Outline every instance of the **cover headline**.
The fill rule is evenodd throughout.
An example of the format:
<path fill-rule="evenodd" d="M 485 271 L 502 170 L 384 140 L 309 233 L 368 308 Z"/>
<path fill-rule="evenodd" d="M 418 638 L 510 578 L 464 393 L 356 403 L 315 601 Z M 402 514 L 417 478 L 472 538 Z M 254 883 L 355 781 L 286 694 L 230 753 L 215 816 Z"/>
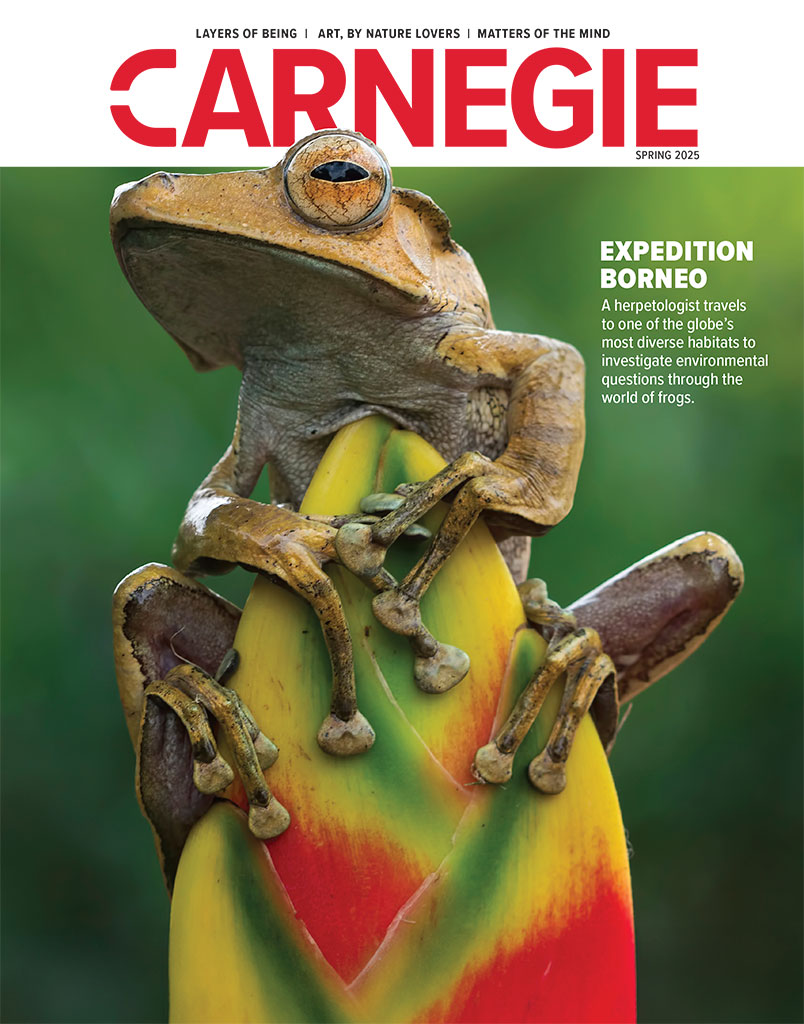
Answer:
<path fill-rule="evenodd" d="M 704 262 L 753 261 L 753 241 L 707 240 L 635 240 L 623 241 L 605 240 L 600 243 L 600 257 L 602 262 L 640 262 L 644 257 L 649 262 Z M 650 268 L 646 267 L 617 269 L 610 267 L 601 267 L 600 288 L 703 288 L 707 282 L 707 272 L 701 267 Z"/>

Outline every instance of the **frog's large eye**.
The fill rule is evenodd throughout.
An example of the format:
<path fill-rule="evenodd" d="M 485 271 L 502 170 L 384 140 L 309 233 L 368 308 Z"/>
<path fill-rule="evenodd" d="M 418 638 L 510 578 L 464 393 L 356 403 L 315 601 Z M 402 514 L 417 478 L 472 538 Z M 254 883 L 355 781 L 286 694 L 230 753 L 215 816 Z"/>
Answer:
<path fill-rule="evenodd" d="M 383 155 L 370 143 L 359 135 L 343 132 L 326 132 L 311 137 L 297 144 L 287 154 L 284 167 L 284 183 L 287 196 L 294 210 L 308 222 L 332 230 L 346 230 L 367 227 L 381 218 L 387 209 L 391 192 L 391 171 Z"/>

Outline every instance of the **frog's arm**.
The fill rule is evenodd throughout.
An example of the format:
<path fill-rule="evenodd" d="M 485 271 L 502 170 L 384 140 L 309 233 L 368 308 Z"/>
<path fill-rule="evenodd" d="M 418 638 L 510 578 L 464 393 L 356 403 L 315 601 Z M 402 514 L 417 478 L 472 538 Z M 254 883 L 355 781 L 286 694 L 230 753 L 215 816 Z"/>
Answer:
<path fill-rule="evenodd" d="M 497 378 L 509 391 L 506 444 L 503 453 L 478 476 L 490 477 L 484 486 L 478 481 L 472 486 L 482 510 L 501 513 L 504 521 L 516 516 L 518 531 L 537 535 L 562 520 L 571 508 L 583 453 L 585 431 L 584 408 L 584 360 L 573 346 L 544 336 L 489 330 L 471 334 L 448 336 L 439 345 L 439 354 L 446 363 L 475 368 L 479 376 Z"/>
<path fill-rule="evenodd" d="M 259 434 L 241 430 L 239 417 L 232 444 L 192 496 L 172 552 L 176 567 L 190 574 L 228 571 L 235 563 L 282 580 L 311 605 L 321 624 L 333 671 L 333 686 L 330 713 L 325 719 L 318 736 L 319 744 L 329 753 L 344 755 L 359 753 L 369 748 L 374 740 L 374 731 L 357 708 L 351 638 L 340 598 L 322 565 L 336 557 L 333 544 L 337 529 L 319 519 L 311 519 L 279 506 L 248 499 L 266 459 L 256 445 Z"/>
<path fill-rule="evenodd" d="M 333 541 L 337 529 L 323 522 L 310 520 L 286 508 L 249 499 L 264 463 L 253 458 L 241 440 L 238 426 L 232 443 L 192 496 L 182 521 L 173 549 L 173 559 L 178 568 L 192 575 L 227 572 L 236 564 L 275 575 L 296 589 L 296 576 L 289 564 L 293 541 L 298 545 L 300 557 L 304 551 L 305 568 L 314 574 L 313 561 L 319 566 L 335 557 Z M 284 552 L 278 541 L 280 537 L 289 541 Z"/>
<path fill-rule="evenodd" d="M 483 511 L 495 525 L 511 531 L 539 535 L 561 520 L 571 508 L 582 455 L 584 436 L 583 393 L 584 367 L 582 358 L 573 347 L 546 337 L 487 330 L 446 335 L 437 351 L 443 361 L 477 377 L 479 387 L 500 383 L 509 390 L 506 447 L 495 461 L 477 452 L 465 453 L 431 479 L 411 489 L 399 505 L 376 525 L 350 524 L 340 530 L 335 545 L 341 561 L 380 592 L 374 600 L 375 615 L 388 629 L 409 637 L 417 655 L 416 678 L 422 689 L 443 691 L 458 682 L 468 669 L 468 661 L 457 652 L 437 645 L 422 623 L 419 602 L 435 575 Z M 458 487 L 457 494 L 429 550 L 398 587 L 387 587 L 380 573 L 388 546 L 438 501 Z"/>

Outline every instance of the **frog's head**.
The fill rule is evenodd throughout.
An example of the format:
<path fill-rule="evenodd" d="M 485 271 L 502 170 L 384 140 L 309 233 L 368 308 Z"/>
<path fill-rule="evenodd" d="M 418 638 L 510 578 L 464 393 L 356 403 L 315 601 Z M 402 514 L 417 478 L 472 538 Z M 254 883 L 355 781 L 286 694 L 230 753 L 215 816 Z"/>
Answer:
<path fill-rule="evenodd" d="M 449 219 L 433 201 L 421 193 L 393 187 L 390 167 L 381 151 L 359 133 L 333 130 L 316 133 L 298 142 L 274 168 L 203 175 L 157 173 L 116 190 L 111 211 L 112 239 L 122 268 L 138 297 L 185 350 L 198 370 L 229 364 L 242 365 L 244 344 L 258 338 L 263 345 L 294 331 L 311 334 L 326 328 L 327 317 L 358 295 L 362 304 L 412 318 L 446 310 L 462 314 L 481 325 L 488 321 L 488 299 L 470 256 L 451 240 Z"/>

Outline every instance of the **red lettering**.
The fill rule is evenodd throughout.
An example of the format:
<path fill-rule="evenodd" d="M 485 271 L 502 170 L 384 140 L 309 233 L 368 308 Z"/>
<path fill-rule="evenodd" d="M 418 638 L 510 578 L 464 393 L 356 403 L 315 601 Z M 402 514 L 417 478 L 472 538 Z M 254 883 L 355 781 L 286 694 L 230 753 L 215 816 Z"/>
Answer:
<path fill-rule="evenodd" d="M 603 50 L 602 77 L 602 147 L 620 147 L 624 145 L 624 114 L 625 92 L 624 50 Z"/>
<path fill-rule="evenodd" d="M 660 106 L 695 106 L 697 96 L 696 89 L 658 88 L 658 68 L 662 66 L 697 66 L 698 51 L 694 49 L 644 49 L 636 52 L 636 145 L 640 147 L 659 146 L 697 146 L 698 137 L 696 129 L 658 129 L 658 111 Z"/>
<path fill-rule="evenodd" d="M 379 53 L 376 49 L 356 49 L 355 54 L 355 129 L 371 139 L 376 139 L 377 105 L 377 94 L 381 94 L 412 146 L 432 146 L 434 138 L 434 84 L 433 51 L 426 49 L 411 49 L 411 101 L 407 100 Z"/>
<path fill-rule="evenodd" d="M 573 110 L 572 124 L 567 128 L 562 130 L 547 129 L 539 120 L 535 112 L 533 95 L 536 81 L 543 70 L 555 65 L 564 67 L 576 77 L 591 70 L 589 63 L 575 51 L 560 47 L 552 47 L 535 52 L 523 61 L 514 78 L 511 94 L 511 103 L 514 119 L 521 132 L 532 142 L 546 148 L 566 148 L 582 142 L 593 133 L 593 93 L 591 89 L 576 90 L 560 89 L 553 90 L 553 106 L 570 106 Z"/>
<path fill-rule="evenodd" d="M 135 117 L 128 105 L 113 104 L 110 108 L 113 119 L 120 130 L 133 141 L 142 145 L 154 147 L 172 147 L 176 145 L 176 132 L 174 128 L 154 127 L 145 125 Z M 114 74 L 111 84 L 112 91 L 128 91 L 136 78 L 145 70 L 176 67 L 176 49 L 151 49 L 138 52 L 123 62 Z"/>
<path fill-rule="evenodd" d="M 328 109 L 340 100 L 346 85 L 346 73 L 340 61 L 331 52 L 315 49 L 274 49 L 273 54 L 273 123 L 276 146 L 289 146 L 296 141 L 295 121 L 297 112 L 306 111 L 314 130 L 337 127 Z M 308 94 L 297 94 L 295 83 L 295 73 L 298 66 L 316 66 L 322 73 L 324 79 L 320 91 Z"/>
<path fill-rule="evenodd" d="M 507 134 L 504 129 L 469 129 L 467 125 L 468 106 L 503 106 L 506 101 L 505 89 L 469 88 L 467 84 L 467 71 L 469 66 L 505 66 L 507 62 L 507 50 L 449 49 L 445 51 L 445 146 L 506 146 Z"/>
<path fill-rule="evenodd" d="M 376 138 L 379 97 L 413 147 L 434 146 L 435 98 L 434 49 L 411 49 L 411 84 L 408 92 L 403 91 L 377 49 L 355 49 L 354 72 L 354 127 L 370 138 Z M 296 114 L 304 113 L 315 131 L 337 127 L 331 111 L 344 95 L 347 79 L 343 63 L 326 49 L 273 49 L 273 108 L 275 145 L 285 147 L 297 140 Z M 533 145 L 553 149 L 572 147 L 588 139 L 594 131 L 594 88 L 562 88 L 552 90 L 552 106 L 571 108 L 571 126 L 559 130 L 546 127 L 537 115 L 535 94 L 540 74 L 556 66 L 578 78 L 593 69 L 584 56 L 572 49 L 553 47 L 532 52 L 514 72 L 510 95 L 511 114 L 518 129 Z M 267 147 L 271 145 L 240 49 L 214 49 L 211 53 L 182 144 L 187 147 L 203 147 L 212 129 L 242 131 L 249 147 Z M 507 49 L 446 49 L 444 53 L 444 145 L 449 146 L 498 147 L 508 145 L 506 128 L 469 129 L 468 124 L 470 107 L 506 107 L 507 88 L 469 88 L 470 67 L 507 67 Z M 635 142 L 638 147 L 698 146 L 698 129 L 658 129 L 660 107 L 697 105 L 696 88 L 658 88 L 660 67 L 698 67 L 697 49 L 635 50 Z M 604 148 L 625 146 L 625 49 L 602 50 L 600 89 L 601 141 Z M 177 52 L 173 49 L 150 49 L 131 55 L 115 72 L 110 89 L 126 93 L 144 71 L 177 68 Z M 176 129 L 146 125 L 136 118 L 128 104 L 111 104 L 111 115 L 123 135 L 142 146 L 176 147 Z M 299 93 L 296 86 L 297 68 L 316 68 L 323 80 L 316 92 Z M 226 75 L 235 97 L 235 111 L 215 111 Z"/>
<path fill-rule="evenodd" d="M 209 131 L 215 129 L 240 130 L 244 132 L 249 146 L 271 146 L 240 50 L 236 49 L 213 49 L 183 141 L 183 146 L 200 147 L 204 145 Z M 229 76 L 237 107 L 235 111 L 216 111 L 215 107 L 225 74 Z"/>

